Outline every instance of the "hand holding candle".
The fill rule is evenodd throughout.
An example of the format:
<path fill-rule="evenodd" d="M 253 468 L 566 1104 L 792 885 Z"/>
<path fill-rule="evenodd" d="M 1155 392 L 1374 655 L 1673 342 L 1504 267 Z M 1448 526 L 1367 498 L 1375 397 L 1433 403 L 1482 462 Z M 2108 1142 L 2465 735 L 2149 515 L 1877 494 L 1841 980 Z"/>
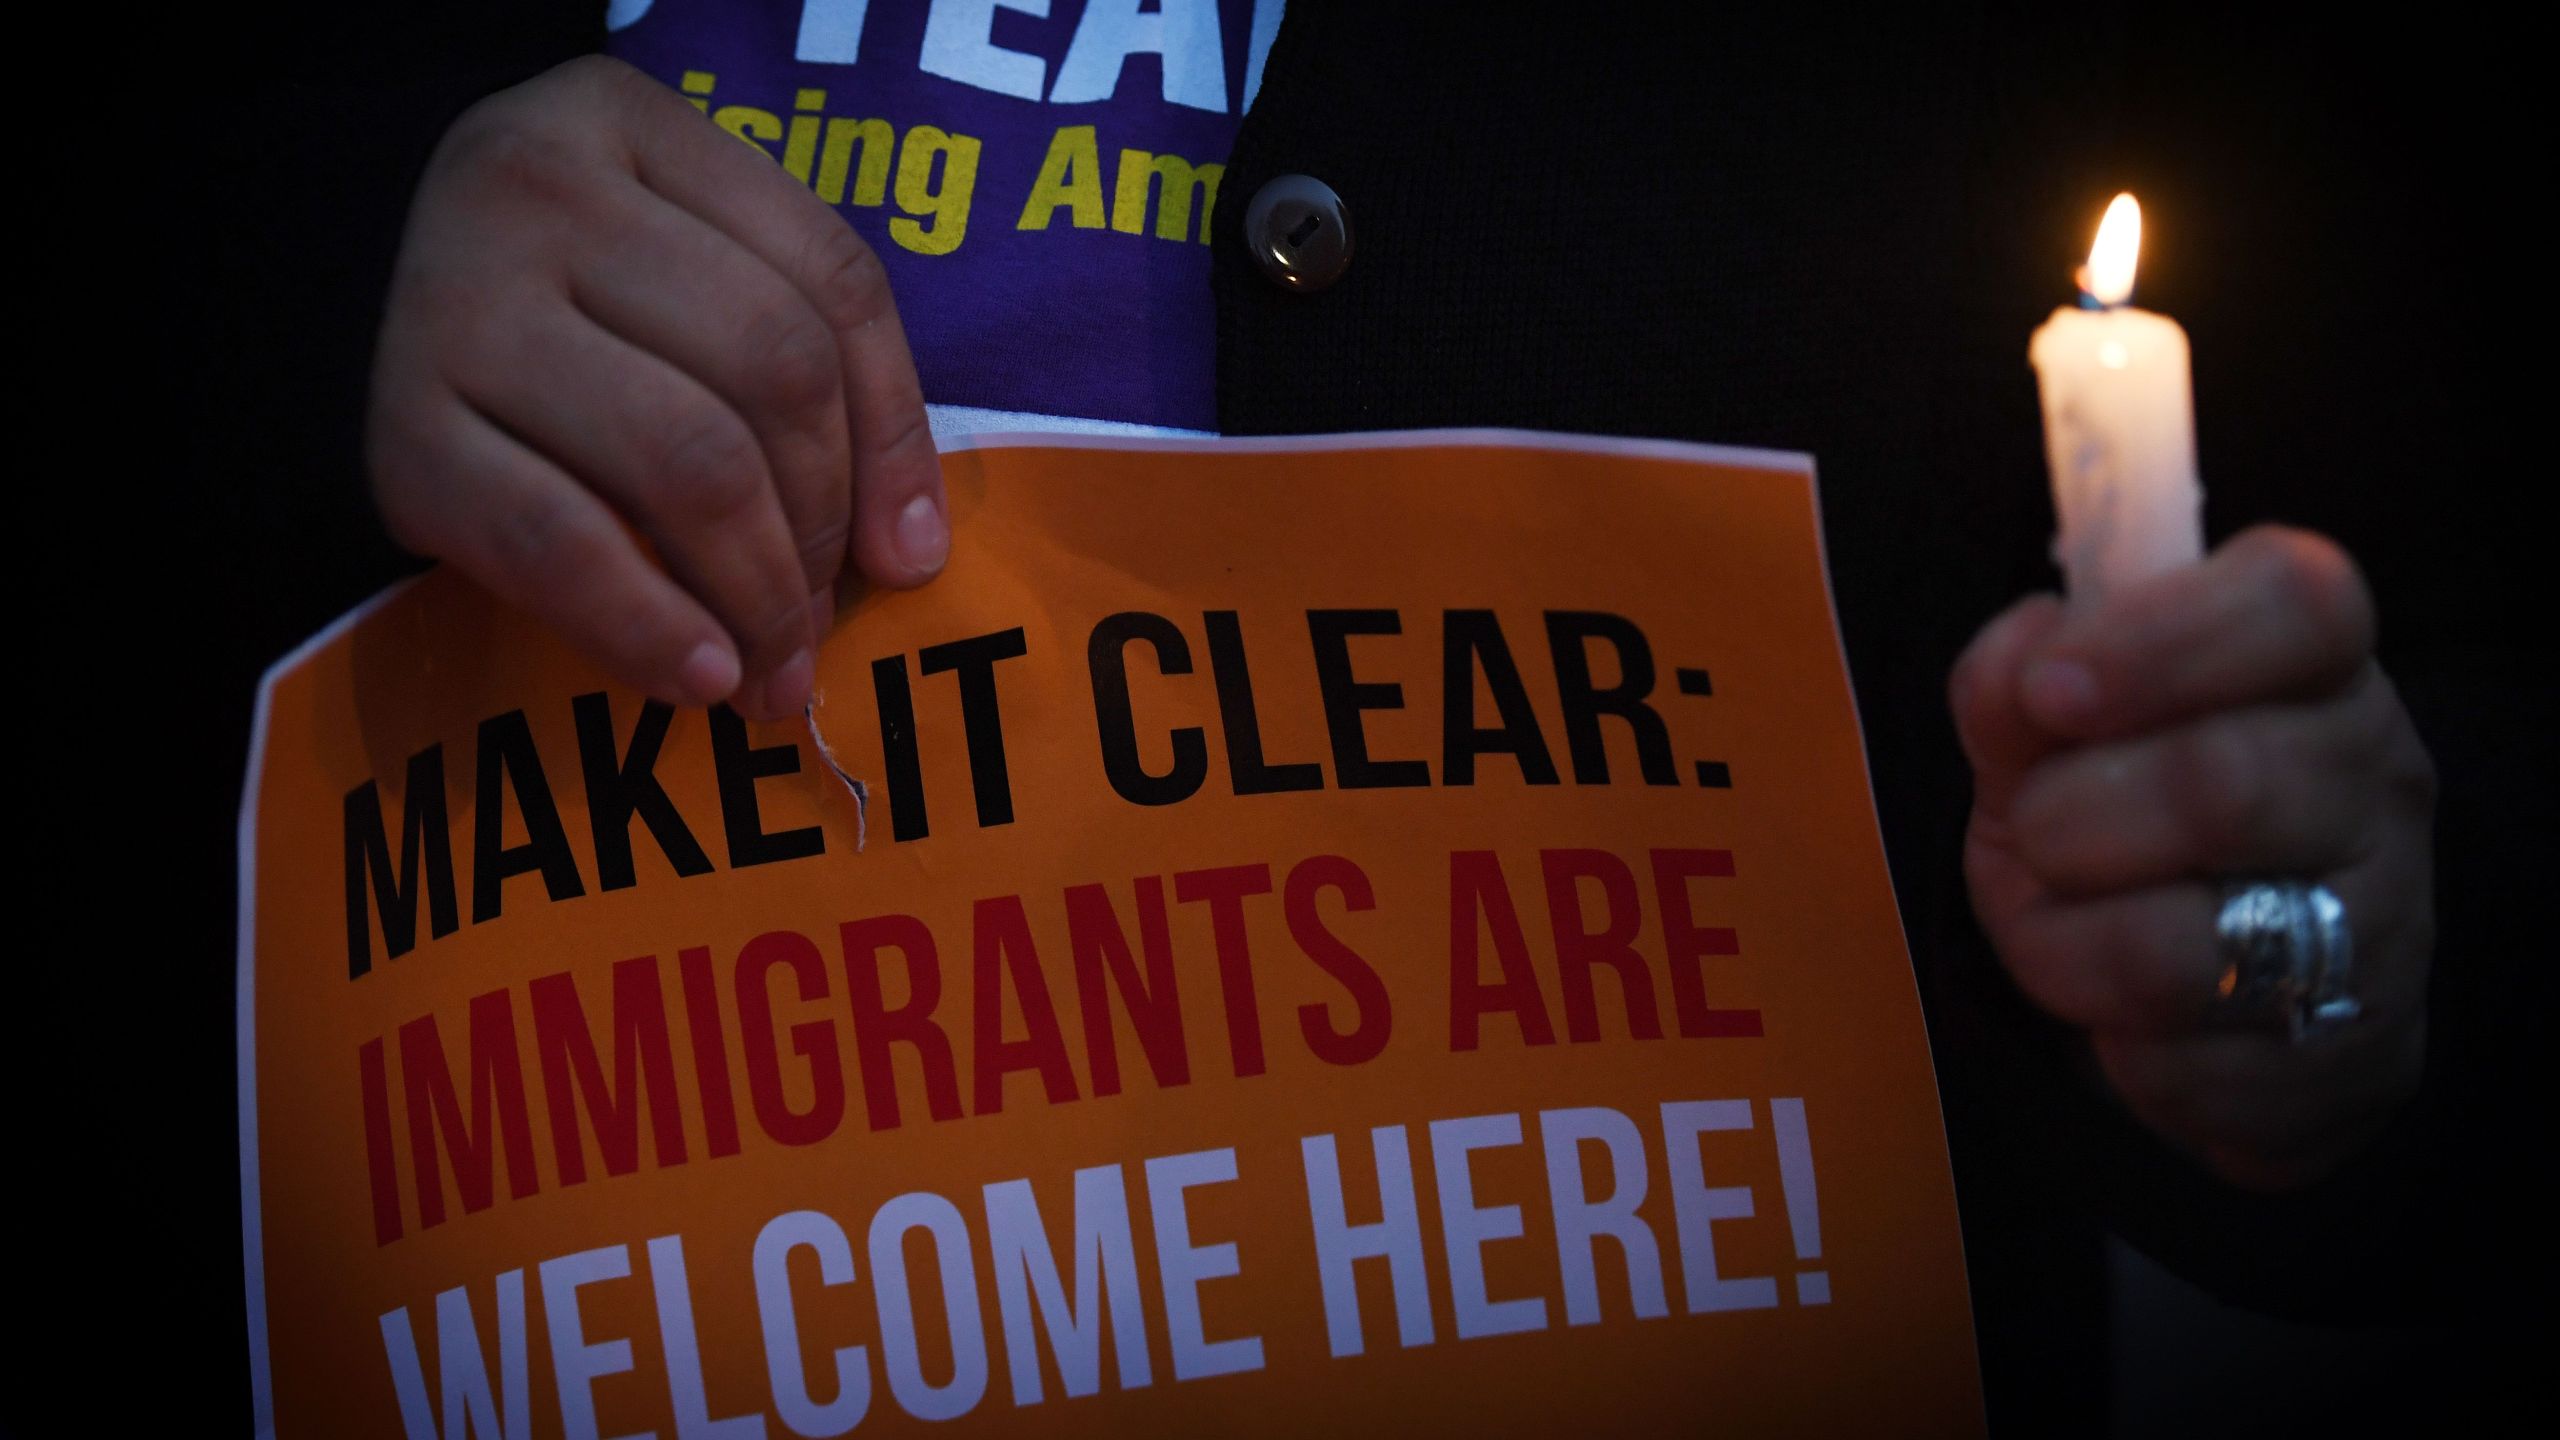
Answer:
<path fill-rule="evenodd" d="M 2330 1172 L 2367 1143 L 2417 1087 L 2426 1041 L 2426 987 L 2433 943 L 2432 762 L 2374 654 L 2374 603 L 2353 559 L 2324 536 L 2260 525 L 2203 556 L 2185 334 L 2171 320 L 2127 308 L 2139 215 L 2128 195 L 2112 207 L 2082 282 L 2093 308 L 2058 311 L 2034 338 L 2068 601 L 2030 596 L 1985 627 L 1954 668 L 1949 695 L 1975 784 L 1964 866 L 1974 912 L 2018 989 L 2049 1013 L 2085 1030 L 2109 1086 L 2129 1113 L 2231 1182 L 2262 1190 L 2298 1186 Z M 2324 893 L 2353 926 L 2353 1019 L 2306 1042 L 2242 1003 L 2221 928 L 2227 896 L 2272 883 Z"/>
<path fill-rule="evenodd" d="M 2202 558 L 2202 541 L 2187 339 L 2176 321 L 2128 306 L 2140 241 L 2140 208 L 2129 193 L 2111 203 L 2080 279 L 2084 305 L 2056 310 L 2031 340 L 2030 359 L 2037 371 L 2058 523 L 2055 553 L 2074 603 L 2091 603 L 2107 592 Z"/>

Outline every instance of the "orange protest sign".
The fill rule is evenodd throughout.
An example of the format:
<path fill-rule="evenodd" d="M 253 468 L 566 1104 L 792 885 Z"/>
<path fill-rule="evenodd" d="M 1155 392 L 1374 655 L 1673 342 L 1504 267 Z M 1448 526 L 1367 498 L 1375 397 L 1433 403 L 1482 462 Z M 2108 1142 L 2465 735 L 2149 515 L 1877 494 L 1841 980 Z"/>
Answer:
<path fill-rule="evenodd" d="M 985 1434 L 1584 1433 L 1676 1423 L 1742 1433 L 1978 1430 L 1980 1398 L 1945 1140 L 1822 569 L 1810 464 L 1795 456 L 1453 431 L 1302 441 L 992 445 L 945 456 L 957 550 L 933 586 L 864 599 L 822 652 L 815 728 L 672 710 L 610 688 L 554 640 L 447 572 L 388 594 L 269 675 L 243 822 L 243 1174 L 261 1426 L 281 1435 L 839 1436 L 956 1419 Z"/>

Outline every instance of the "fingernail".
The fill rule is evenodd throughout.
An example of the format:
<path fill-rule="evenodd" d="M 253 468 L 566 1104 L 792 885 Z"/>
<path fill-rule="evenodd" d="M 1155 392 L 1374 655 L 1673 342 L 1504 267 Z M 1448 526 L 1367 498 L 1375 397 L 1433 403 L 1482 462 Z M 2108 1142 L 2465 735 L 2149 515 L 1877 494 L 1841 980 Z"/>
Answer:
<path fill-rule="evenodd" d="M 683 693 L 691 703 L 706 706 L 718 703 L 734 693 L 741 678 L 739 659 L 728 646 L 707 640 L 697 644 L 679 668 L 678 680 Z"/>
<path fill-rule="evenodd" d="M 2098 683 L 2092 670 L 2081 662 L 2049 658 L 2031 664 L 2022 681 L 2022 699 L 2031 716 L 2047 722 L 2077 722 L 2095 714 L 2099 700 Z"/>
<path fill-rule="evenodd" d="M 814 659 L 810 649 L 801 648 L 763 681 L 761 693 L 766 717 L 776 719 L 784 718 L 803 709 L 809 701 L 814 677 Z"/>
<path fill-rule="evenodd" d="M 916 495 L 900 512 L 894 527 L 894 547 L 901 561 L 919 575 L 929 575 L 939 571 L 947 559 L 950 540 L 949 530 L 940 503 L 930 493 Z"/>

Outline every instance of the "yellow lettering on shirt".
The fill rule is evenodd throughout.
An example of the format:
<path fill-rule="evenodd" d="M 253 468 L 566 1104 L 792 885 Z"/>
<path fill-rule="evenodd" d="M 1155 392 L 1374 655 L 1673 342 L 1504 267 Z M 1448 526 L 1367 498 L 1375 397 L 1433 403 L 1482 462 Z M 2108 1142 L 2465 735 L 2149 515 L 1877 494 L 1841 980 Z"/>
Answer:
<path fill-rule="evenodd" d="M 1195 190 L 1202 195 L 1199 241 L 1208 243 L 1210 221 L 1224 167 L 1216 163 L 1196 166 L 1176 155 L 1157 155 L 1134 149 L 1121 150 L 1110 227 L 1125 234 L 1143 233 L 1152 177 L 1162 177 L 1161 197 L 1157 208 L 1155 235 L 1178 241 L 1190 238 L 1190 218 Z"/>
<path fill-rule="evenodd" d="M 852 204 L 878 206 L 885 202 L 896 133 L 885 119 L 830 118 L 826 124 L 824 144 L 816 174 L 815 191 L 820 199 L 831 205 L 845 203 L 848 174 L 853 174 Z M 858 146 L 859 171 L 852 171 Z"/>
<path fill-rule="evenodd" d="M 1076 228 L 1099 229 L 1105 224 L 1095 126 L 1066 126 L 1057 130 L 1016 227 L 1022 230 L 1045 230 L 1059 208 L 1069 209 L 1071 222 Z"/>
<path fill-rule="evenodd" d="M 725 106 L 712 114 L 714 122 L 741 140 L 769 153 L 766 142 L 782 140 L 784 131 L 781 119 L 772 112 L 748 106 Z"/>
<path fill-rule="evenodd" d="M 823 121 L 815 112 L 821 111 L 826 103 L 826 91 L 818 89 L 797 90 L 794 109 L 797 113 L 791 118 L 782 162 L 787 172 L 804 184 L 809 183 Z"/>
<path fill-rule="evenodd" d="M 888 227 L 890 238 L 905 249 L 926 255 L 947 255 L 958 248 L 965 236 L 981 145 L 979 138 L 950 134 L 926 124 L 909 129 L 901 146 L 895 192 L 899 207 L 912 217 L 932 216 L 930 228 L 911 218 L 891 218 Z M 936 156 L 942 157 L 939 186 L 934 185 Z"/>

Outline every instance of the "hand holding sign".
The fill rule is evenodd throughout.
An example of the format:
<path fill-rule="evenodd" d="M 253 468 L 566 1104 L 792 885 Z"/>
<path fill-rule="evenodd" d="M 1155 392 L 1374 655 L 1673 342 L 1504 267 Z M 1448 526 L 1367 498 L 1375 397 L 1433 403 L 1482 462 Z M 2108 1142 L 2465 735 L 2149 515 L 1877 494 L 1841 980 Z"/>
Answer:
<path fill-rule="evenodd" d="M 1951 699 L 1977 782 L 1966 863 L 1976 911 L 2022 990 L 2055 1015 L 2090 1029 L 2109 1080 L 2135 1115 L 2237 1184 L 2273 1189 L 2312 1181 L 2357 1149 L 2415 1088 L 2423 1053 L 2426 980 L 2431 944 L 2431 763 L 2390 683 L 2374 660 L 2372 603 L 2351 560 L 2323 537 L 2265 526 L 2236 538 L 2209 558 L 2068 612 L 2049 595 L 2030 598 L 1987 626 L 1954 670 Z M 2356 917 L 2357 985 L 2366 1018 L 2329 1042 L 2302 1046 L 2215 1025 L 2217 881 L 2270 874 L 2318 876 Z"/>
<path fill-rule="evenodd" d="M 825 203 L 626 64 L 590 57 L 475 105 L 446 135 L 418 192 L 385 310 L 366 438 L 376 497 L 393 535 L 412 549 L 450 561 L 503 598 L 546 622 L 623 683 L 680 704 L 730 702 L 757 719 L 801 709 L 847 558 L 871 584 L 912 586 L 939 572 L 949 543 L 941 487 L 912 359 L 879 260 Z"/>

